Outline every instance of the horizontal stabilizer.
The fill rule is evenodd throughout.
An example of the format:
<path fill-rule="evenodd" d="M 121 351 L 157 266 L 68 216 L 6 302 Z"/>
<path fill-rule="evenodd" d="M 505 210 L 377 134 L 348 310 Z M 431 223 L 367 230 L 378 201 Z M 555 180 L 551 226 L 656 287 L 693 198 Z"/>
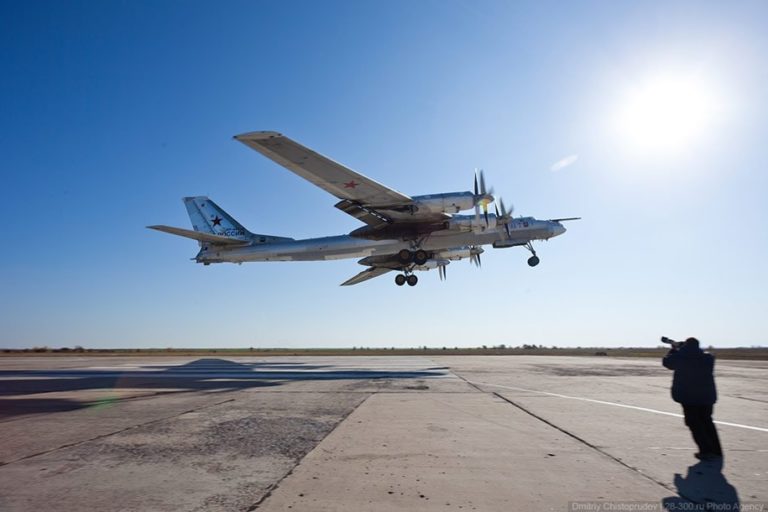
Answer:
<path fill-rule="evenodd" d="M 572 221 L 577 220 L 581 220 L 581 217 L 571 217 L 569 218 L 565 218 L 549 219 L 549 221 L 555 222 Z"/>
<path fill-rule="evenodd" d="M 344 282 L 340 286 L 348 286 L 360 283 L 367 280 L 380 276 L 391 271 L 392 270 L 388 268 L 378 267 L 370 267 Z"/>
<path fill-rule="evenodd" d="M 147 228 L 192 239 L 201 242 L 205 242 L 218 245 L 241 246 L 249 245 L 250 241 L 231 238 L 229 237 L 174 227 L 161 225 L 148 226 Z"/>

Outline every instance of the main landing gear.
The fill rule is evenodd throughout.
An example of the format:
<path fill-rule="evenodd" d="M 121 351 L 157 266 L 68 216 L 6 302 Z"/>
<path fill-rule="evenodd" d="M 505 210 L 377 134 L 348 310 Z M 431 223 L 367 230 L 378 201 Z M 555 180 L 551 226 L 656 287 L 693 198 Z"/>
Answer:
<path fill-rule="evenodd" d="M 412 273 L 414 266 L 420 266 L 425 264 L 431 257 L 430 253 L 422 249 L 408 250 L 410 249 L 402 249 L 397 254 L 397 259 L 402 266 L 403 274 L 398 274 L 395 278 L 395 282 L 398 286 L 402 286 L 407 283 L 411 287 L 415 286 L 418 282 L 418 277 Z M 419 244 L 414 244 L 417 248 Z"/>
<path fill-rule="evenodd" d="M 527 261 L 527 262 L 530 267 L 534 267 L 538 265 L 540 263 L 540 259 L 539 258 L 536 254 L 536 252 L 533 248 L 532 243 L 529 241 L 524 247 L 530 251 L 532 255 Z"/>
<path fill-rule="evenodd" d="M 415 286 L 418 282 L 418 276 L 411 274 L 398 274 L 395 278 L 395 283 L 399 286 L 403 286 L 406 282 L 410 286 Z"/>
<path fill-rule="evenodd" d="M 429 254 L 425 251 L 423 249 L 419 249 L 415 251 L 411 251 L 407 249 L 403 249 L 398 252 L 398 259 L 400 263 L 405 264 L 415 263 L 417 265 L 424 265 L 429 258 Z"/>

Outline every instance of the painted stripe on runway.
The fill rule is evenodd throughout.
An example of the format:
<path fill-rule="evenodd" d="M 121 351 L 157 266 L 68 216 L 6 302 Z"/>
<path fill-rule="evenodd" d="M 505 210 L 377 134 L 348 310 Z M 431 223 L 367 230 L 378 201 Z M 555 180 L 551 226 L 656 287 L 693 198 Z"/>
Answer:
<path fill-rule="evenodd" d="M 619 407 L 681 418 L 683 418 L 683 414 L 674 413 L 641 407 L 581 397 L 572 396 L 517 387 L 488 383 L 472 381 L 466 381 L 478 385 L 497 387 L 518 391 L 535 393 L 562 398 L 589 402 Z M 768 432 L 768 428 L 759 427 L 716 420 L 713 422 L 720 425 L 729 426 L 758 431 Z"/>

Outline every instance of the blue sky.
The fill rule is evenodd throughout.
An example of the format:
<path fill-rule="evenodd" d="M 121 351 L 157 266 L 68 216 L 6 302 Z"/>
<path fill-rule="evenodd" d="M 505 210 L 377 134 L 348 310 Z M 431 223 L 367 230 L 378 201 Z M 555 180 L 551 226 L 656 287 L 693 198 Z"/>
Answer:
<path fill-rule="evenodd" d="M 768 150 L 768 5 L 764 2 L 483 2 L 426 0 L 418 2 L 5 2 L 0 5 L 0 165 L 6 198 L 5 249 L 0 254 L 0 347 L 61 346 L 111 347 L 466 346 L 531 343 L 564 346 L 656 345 L 659 336 L 698 336 L 704 344 L 727 346 L 767 345 L 768 237 L 765 230 Z M 193 263 L 195 243 L 144 229 L 151 224 L 189 225 L 180 197 L 207 193 L 252 231 L 300 238 L 345 233 L 357 227 L 356 221 L 333 208 L 335 199 L 230 138 L 253 130 L 276 130 L 406 194 L 469 190 L 477 166 L 517 213 L 542 218 L 582 216 L 563 236 L 538 246 L 542 264 L 531 270 L 523 249 L 486 250 L 481 271 L 462 261 L 449 266 L 447 283 L 425 272 L 416 288 L 397 288 L 388 276 L 351 288 L 337 285 L 362 269 L 355 261 L 200 266 Z"/>

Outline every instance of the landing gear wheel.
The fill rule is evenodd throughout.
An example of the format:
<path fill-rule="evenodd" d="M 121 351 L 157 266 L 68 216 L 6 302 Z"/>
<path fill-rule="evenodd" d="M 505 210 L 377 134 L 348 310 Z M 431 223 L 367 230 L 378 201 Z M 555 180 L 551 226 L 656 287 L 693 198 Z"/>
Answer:
<path fill-rule="evenodd" d="M 398 286 L 402 286 L 406 283 L 407 277 L 403 274 L 397 274 L 395 278 L 395 282 Z"/>
<path fill-rule="evenodd" d="M 415 286 L 418 282 L 418 278 L 417 276 L 412 274 L 407 277 L 407 282 L 409 286 Z"/>
<path fill-rule="evenodd" d="M 428 260 L 429 256 L 427 252 L 423 250 L 420 249 L 414 252 L 414 262 L 418 265 L 423 265 Z"/>
<path fill-rule="evenodd" d="M 413 260 L 413 256 L 414 256 L 412 252 L 406 249 L 403 249 L 398 252 L 398 258 L 400 262 L 400 263 L 407 264 L 412 262 Z"/>
<path fill-rule="evenodd" d="M 536 254 L 536 252 L 533 247 L 533 246 L 530 240 L 526 245 L 525 243 L 525 248 L 530 251 L 532 255 L 528 260 L 527 262 L 530 267 L 534 267 L 538 265 L 540 261 L 540 260 Z"/>

